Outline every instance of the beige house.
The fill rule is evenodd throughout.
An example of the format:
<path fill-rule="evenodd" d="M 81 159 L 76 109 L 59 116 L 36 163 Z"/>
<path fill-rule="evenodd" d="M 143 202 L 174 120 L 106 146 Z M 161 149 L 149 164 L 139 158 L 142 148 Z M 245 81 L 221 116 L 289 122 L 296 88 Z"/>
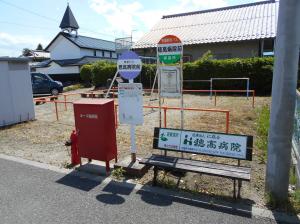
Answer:
<path fill-rule="evenodd" d="M 272 0 L 259 2 L 207 10 L 163 16 L 161 20 L 147 33 L 138 41 L 133 45 L 133 49 L 141 56 L 148 57 L 156 57 L 156 45 L 162 37 L 169 34 L 178 36 L 182 40 L 184 47 L 184 61 L 194 61 L 200 57 L 209 50 L 213 53 L 214 57 L 218 59 L 231 58 L 239 57 L 244 58 L 256 56 L 260 56 L 273 55 L 274 45 L 274 41 L 276 34 L 276 28 L 279 2 Z"/>

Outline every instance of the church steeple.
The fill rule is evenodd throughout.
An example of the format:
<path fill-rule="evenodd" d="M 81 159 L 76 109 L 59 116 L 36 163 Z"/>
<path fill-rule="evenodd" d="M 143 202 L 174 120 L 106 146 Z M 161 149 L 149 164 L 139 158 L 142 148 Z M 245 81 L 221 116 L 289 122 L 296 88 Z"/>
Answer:
<path fill-rule="evenodd" d="M 72 33 L 70 32 L 75 31 L 77 36 L 77 31 L 79 27 L 77 22 L 68 4 L 65 12 L 61 22 L 60 27 L 64 33 L 66 30 L 68 33 Z"/>

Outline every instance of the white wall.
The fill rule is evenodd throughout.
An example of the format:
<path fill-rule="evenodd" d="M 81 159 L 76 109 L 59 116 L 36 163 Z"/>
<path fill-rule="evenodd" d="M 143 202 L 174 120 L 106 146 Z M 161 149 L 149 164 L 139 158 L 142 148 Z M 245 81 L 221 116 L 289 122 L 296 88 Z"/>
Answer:
<path fill-rule="evenodd" d="M 94 50 L 88 49 L 80 49 L 80 55 L 81 57 L 88 56 L 94 56 Z"/>
<path fill-rule="evenodd" d="M 50 55 L 51 59 L 55 60 L 70 59 L 79 58 L 81 57 L 81 53 L 80 48 L 66 38 L 61 35 L 52 43 L 53 44 L 49 47 Z"/>
<path fill-rule="evenodd" d="M 3 126 L 20 122 L 34 119 L 35 117 L 33 101 L 32 90 L 31 78 L 30 73 L 28 62 L 16 62 L 0 61 L 0 122 L 0 126 Z"/>
<path fill-rule="evenodd" d="M 3 61 L 1 62 L 0 60 L 0 126 L 4 126 L 4 125 L 12 123 L 14 119 L 14 110 L 12 102 L 11 87 L 10 83 L 8 67 L 8 63 Z"/>
<path fill-rule="evenodd" d="M 37 68 L 36 67 L 36 72 L 47 74 L 71 74 L 78 73 L 80 72 L 79 67 L 80 66 L 68 66 L 62 67 L 54 62 L 51 62 L 49 67 Z"/>

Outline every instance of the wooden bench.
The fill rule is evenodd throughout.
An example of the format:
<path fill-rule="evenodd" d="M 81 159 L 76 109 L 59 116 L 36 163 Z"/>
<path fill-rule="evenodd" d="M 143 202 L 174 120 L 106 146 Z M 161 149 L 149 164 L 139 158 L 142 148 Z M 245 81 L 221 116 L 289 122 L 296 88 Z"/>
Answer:
<path fill-rule="evenodd" d="M 164 151 L 164 155 L 154 154 L 141 160 L 140 163 L 150 166 L 154 166 L 154 172 L 153 185 L 157 185 L 157 180 L 158 170 L 191 172 L 233 179 L 233 198 L 240 197 L 240 190 L 242 186 L 242 181 L 250 181 L 251 167 L 240 166 L 240 160 L 245 160 L 252 161 L 253 136 L 236 135 L 232 135 L 221 133 L 200 132 L 194 131 L 188 131 L 176 129 L 156 128 L 154 130 L 153 148 Z M 218 163 L 185 158 L 167 155 L 167 151 L 172 151 L 191 154 L 200 154 L 208 156 L 214 156 L 232 159 L 237 161 L 237 165 Z M 236 182 L 238 182 L 238 190 L 236 196 Z M 173 137 L 170 141 L 169 139 Z"/>

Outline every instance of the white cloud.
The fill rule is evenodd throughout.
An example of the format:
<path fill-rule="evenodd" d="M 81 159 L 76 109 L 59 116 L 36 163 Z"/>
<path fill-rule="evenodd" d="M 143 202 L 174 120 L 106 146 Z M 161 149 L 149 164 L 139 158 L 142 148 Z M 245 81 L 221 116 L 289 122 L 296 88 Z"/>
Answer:
<path fill-rule="evenodd" d="M 7 56 L 17 56 L 21 55 L 23 47 L 24 48 L 28 48 L 35 49 L 39 43 L 41 43 L 45 48 L 48 42 L 50 41 L 41 36 L 25 35 L 13 35 L 9 33 L 4 32 L 0 32 L 0 56 L 4 55 Z"/>
<path fill-rule="evenodd" d="M 168 8 L 164 9 L 159 9 L 155 10 L 151 9 L 146 9 L 139 1 L 135 1 L 128 3 L 121 3 L 117 0 L 108 1 L 110 0 L 91 0 L 90 7 L 95 11 L 104 17 L 109 25 L 109 27 L 105 29 L 105 32 L 112 34 L 116 36 L 126 36 L 130 35 L 132 30 L 137 30 L 133 32 L 134 40 L 136 40 L 139 38 L 153 26 L 164 15 L 180 13 L 205 9 L 221 7 L 229 5 L 227 0 L 216 0 L 212 1 L 204 0 L 174 0 L 174 4 Z"/>

